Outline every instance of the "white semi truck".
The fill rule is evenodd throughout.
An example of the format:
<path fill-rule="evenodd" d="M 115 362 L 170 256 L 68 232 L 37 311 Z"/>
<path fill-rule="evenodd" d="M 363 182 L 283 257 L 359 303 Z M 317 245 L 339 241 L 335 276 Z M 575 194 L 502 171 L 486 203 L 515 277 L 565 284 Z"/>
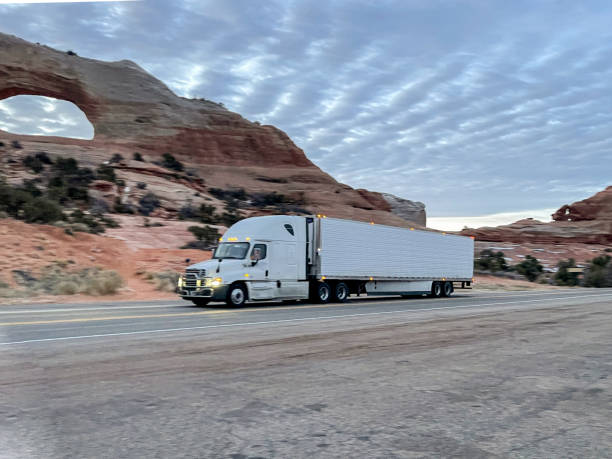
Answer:
<path fill-rule="evenodd" d="M 244 219 L 231 226 L 221 239 L 212 259 L 189 266 L 179 279 L 177 291 L 181 297 L 198 305 L 205 305 L 211 301 L 224 301 L 231 306 L 240 306 L 246 302 L 308 299 L 320 303 L 346 301 L 351 294 L 384 295 L 429 295 L 433 297 L 451 296 L 455 286 L 470 287 L 473 280 L 473 258 L 474 242 L 472 238 L 448 234 L 331 218 L 294 216 L 264 216 Z"/>

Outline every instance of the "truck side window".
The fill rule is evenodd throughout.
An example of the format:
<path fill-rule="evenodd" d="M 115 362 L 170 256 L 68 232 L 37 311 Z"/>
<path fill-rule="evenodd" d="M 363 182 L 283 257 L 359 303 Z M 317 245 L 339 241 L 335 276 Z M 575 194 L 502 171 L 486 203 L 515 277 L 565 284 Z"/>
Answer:
<path fill-rule="evenodd" d="M 267 254 L 267 248 L 266 244 L 255 244 L 252 250 L 250 258 L 253 261 L 265 259 Z"/>
<path fill-rule="evenodd" d="M 292 235 L 294 235 L 294 230 L 292 226 L 293 225 L 287 224 L 284 225 L 284 226 L 287 231 Z"/>

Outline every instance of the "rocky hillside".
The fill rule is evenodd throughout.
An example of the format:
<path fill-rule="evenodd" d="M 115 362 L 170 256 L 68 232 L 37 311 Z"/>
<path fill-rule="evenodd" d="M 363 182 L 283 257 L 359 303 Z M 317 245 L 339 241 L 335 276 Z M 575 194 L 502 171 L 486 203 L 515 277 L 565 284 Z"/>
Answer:
<path fill-rule="evenodd" d="M 322 213 L 331 216 L 406 226 L 410 221 L 425 226 L 425 209 L 423 204 L 364 190 L 356 190 L 335 180 L 312 163 L 284 132 L 274 127 L 252 122 L 210 100 L 179 98 L 165 85 L 131 61 L 107 62 L 84 58 L 0 33 L 0 100 L 17 95 L 40 95 L 70 101 L 82 110 L 94 127 L 94 138 L 89 140 L 17 135 L 0 131 L 0 163 L 6 179 L 13 184 L 35 177 L 24 163 L 25 158 L 43 152 L 53 159 L 60 157 L 75 158 L 81 166 L 95 170 L 105 163 L 113 169 L 112 177 L 97 176 L 89 185 L 96 198 L 119 210 L 137 209 L 145 195 L 152 194 L 160 203 L 152 209 L 153 215 L 174 219 L 185 206 L 213 206 L 220 216 L 228 207 L 241 209 L 242 216 L 264 213 Z"/>
<path fill-rule="evenodd" d="M 543 222 L 531 219 L 521 220 L 511 224 L 495 227 L 485 227 L 474 229 L 464 229 L 460 234 L 474 236 L 477 240 L 484 241 L 526 243 L 578 243 L 612 245 L 612 186 L 608 186 L 606 189 L 587 199 L 568 205 L 564 205 L 552 215 L 553 222 Z"/>

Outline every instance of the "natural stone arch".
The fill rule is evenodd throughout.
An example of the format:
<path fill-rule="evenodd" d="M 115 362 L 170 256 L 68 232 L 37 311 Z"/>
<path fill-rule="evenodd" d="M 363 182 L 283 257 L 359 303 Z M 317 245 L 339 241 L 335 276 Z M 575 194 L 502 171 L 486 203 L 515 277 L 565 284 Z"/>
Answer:
<path fill-rule="evenodd" d="M 86 115 L 76 104 L 62 99 L 36 95 L 17 95 L 0 100 L 0 129 L 12 134 L 24 135 L 48 136 L 84 140 L 90 140 L 94 138 L 95 128 Z M 10 126 L 15 123 L 9 118 L 3 115 L 3 112 L 16 113 L 19 119 L 26 116 L 32 119 L 31 123 L 24 121 L 15 127 Z M 68 116 L 67 121 L 71 121 L 75 124 L 61 123 L 60 115 Z M 25 113 L 19 112 L 25 109 Z"/>

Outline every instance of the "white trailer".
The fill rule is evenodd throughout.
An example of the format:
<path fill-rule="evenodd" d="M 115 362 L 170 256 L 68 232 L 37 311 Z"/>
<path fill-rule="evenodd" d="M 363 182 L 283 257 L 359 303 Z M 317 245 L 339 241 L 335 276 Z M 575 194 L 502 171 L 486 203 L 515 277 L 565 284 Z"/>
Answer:
<path fill-rule="evenodd" d="M 450 296 L 456 286 L 469 287 L 472 283 L 474 242 L 472 238 L 448 234 L 323 217 L 275 216 L 247 218 L 230 227 L 221 239 L 212 259 L 189 267 L 179 280 L 178 294 L 200 306 L 216 300 L 237 306 L 249 301 L 292 300 L 308 299 L 323 303 L 330 301 L 345 302 L 351 294 L 364 295 L 428 295 L 433 297 Z"/>

